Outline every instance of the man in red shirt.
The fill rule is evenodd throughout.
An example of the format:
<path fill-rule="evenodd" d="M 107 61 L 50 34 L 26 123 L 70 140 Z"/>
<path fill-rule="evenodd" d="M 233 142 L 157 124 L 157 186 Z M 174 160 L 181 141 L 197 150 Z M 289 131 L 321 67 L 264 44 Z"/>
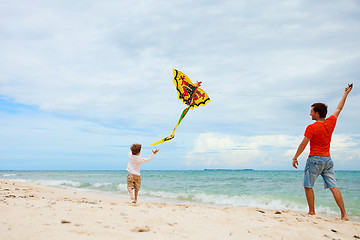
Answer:
<path fill-rule="evenodd" d="M 315 205 L 314 207 L 315 198 L 313 188 L 314 182 L 319 175 L 323 176 L 324 183 L 324 187 L 330 189 L 338 206 L 339 206 L 341 213 L 341 219 L 347 221 L 349 220 L 345 210 L 343 199 L 340 191 L 336 184 L 335 175 L 333 168 L 333 162 L 330 156 L 330 144 L 332 135 L 339 115 L 344 106 L 347 97 L 352 89 L 352 85 L 349 85 L 345 90 L 344 94 L 339 103 L 334 113 L 330 117 L 326 119 L 327 107 L 324 103 L 314 103 L 311 107 L 310 115 L 316 122 L 308 126 L 305 131 L 304 138 L 297 150 L 292 162 L 292 167 L 297 168 L 298 162 L 297 158 L 299 157 L 310 141 L 310 154 L 307 161 L 304 172 L 304 187 L 309 209 L 309 215 L 315 215 Z"/>

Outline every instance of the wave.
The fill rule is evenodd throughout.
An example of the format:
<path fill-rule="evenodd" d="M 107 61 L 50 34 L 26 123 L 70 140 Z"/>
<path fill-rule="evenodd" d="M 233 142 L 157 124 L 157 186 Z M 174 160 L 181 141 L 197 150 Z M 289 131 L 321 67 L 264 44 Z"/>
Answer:
<path fill-rule="evenodd" d="M 39 185 L 43 185 L 57 187 L 65 187 L 78 188 L 82 186 L 82 183 L 76 181 L 68 180 L 33 180 L 29 182 L 31 182 Z"/>
<path fill-rule="evenodd" d="M 63 180 L 65 179 L 60 180 L 38 179 L 39 180 L 31 179 L 26 180 L 24 179 L 11 179 L 11 180 L 19 182 L 26 182 L 41 185 L 64 188 L 69 189 L 73 189 L 89 191 L 109 192 L 114 193 L 126 193 L 127 191 L 127 186 L 128 185 L 119 183 L 103 182 L 82 182 L 71 180 Z"/>
<path fill-rule="evenodd" d="M 12 177 L 17 175 L 15 174 L 13 174 L 5 173 L 1 175 L 3 176 L 1 177 Z"/>
<path fill-rule="evenodd" d="M 228 207 L 232 207 L 245 208 L 254 207 L 269 210 L 292 210 L 292 211 L 305 213 L 309 210 L 306 204 L 298 203 L 291 200 L 278 198 L 269 196 L 255 196 L 243 195 L 245 196 L 234 195 L 232 196 L 224 194 L 214 194 L 201 192 L 197 194 L 195 191 L 183 192 L 171 192 L 161 191 L 145 190 L 141 193 L 146 196 L 152 198 L 158 198 L 170 201 L 177 202 L 192 204 L 199 204 L 221 206 Z M 322 214 L 329 215 L 337 215 L 338 213 L 334 211 L 329 207 L 325 206 L 317 206 L 317 212 Z"/>

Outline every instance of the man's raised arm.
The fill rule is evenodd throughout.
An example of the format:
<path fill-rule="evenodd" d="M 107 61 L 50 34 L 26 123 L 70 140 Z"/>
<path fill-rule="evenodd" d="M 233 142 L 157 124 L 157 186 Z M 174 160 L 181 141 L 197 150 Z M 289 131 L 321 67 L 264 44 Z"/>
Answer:
<path fill-rule="evenodd" d="M 348 95 L 352 89 L 352 84 L 350 85 L 349 83 L 348 87 L 345 88 L 345 91 L 336 109 L 332 115 L 334 115 L 337 119 L 339 115 L 344 106 L 346 99 Z"/>

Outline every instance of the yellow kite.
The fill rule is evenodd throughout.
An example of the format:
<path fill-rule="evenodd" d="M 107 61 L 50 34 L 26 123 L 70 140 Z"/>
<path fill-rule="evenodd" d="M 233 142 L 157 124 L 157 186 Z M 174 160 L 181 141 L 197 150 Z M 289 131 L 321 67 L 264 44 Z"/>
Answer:
<path fill-rule="evenodd" d="M 173 69 L 174 77 L 173 81 L 175 85 L 178 94 L 178 98 L 182 101 L 189 106 L 183 111 L 178 122 L 175 127 L 172 133 L 167 137 L 163 138 L 163 139 L 150 145 L 156 145 L 166 141 L 168 141 L 174 138 L 175 131 L 180 123 L 186 115 L 189 109 L 203 105 L 206 105 L 211 100 L 208 96 L 203 90 L 199 88 L 202 82 L 196 82 L 194 85 L 191 81 L 185 74 L 177 70 Z"/>

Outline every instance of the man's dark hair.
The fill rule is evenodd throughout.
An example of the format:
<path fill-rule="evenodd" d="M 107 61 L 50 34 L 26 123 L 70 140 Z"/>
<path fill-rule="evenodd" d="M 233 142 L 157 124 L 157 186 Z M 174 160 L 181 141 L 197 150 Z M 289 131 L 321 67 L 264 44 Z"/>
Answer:
<path fill-rule="evenodd" d="M 318 112 L 320 117 L 321 118 L 325 118 L 327 114 L 327 108 L 328 108 L 326 104 L 322 103 L 315 103 L 310 106 L 313 107 L 315 113 Z"/>

